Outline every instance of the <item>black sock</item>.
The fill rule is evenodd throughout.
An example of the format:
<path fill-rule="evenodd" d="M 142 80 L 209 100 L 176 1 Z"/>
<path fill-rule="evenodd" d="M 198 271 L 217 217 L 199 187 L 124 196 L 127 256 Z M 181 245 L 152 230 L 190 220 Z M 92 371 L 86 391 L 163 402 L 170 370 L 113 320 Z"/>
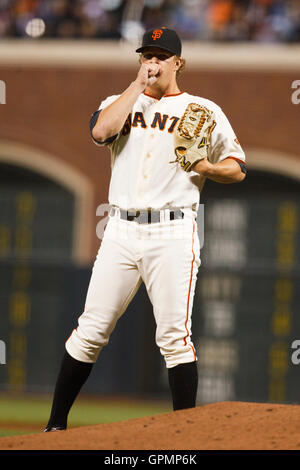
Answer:
<path fill-rule="evenodd" d="M 169 383 L 171 391 L 173 402 L 173 407 L 174 411 L 181 409 L 192 408 L 196 406 L 196 399 L 198 384 L 198 371 L 196 361 L 191 363 L 185 363 L 168 369 L 168 373 Z"/>
<path fill-rule="evenodd" d="M 85 363 L 74 359 L 66 352 L 65 352 L 56 384 L 50 417 L 47 426 L 50 427 L 56 426 L 67 427 L 67 420 L 68 414 L 80 390 L 87 379 L 92 369 L 93 363 Z"/>

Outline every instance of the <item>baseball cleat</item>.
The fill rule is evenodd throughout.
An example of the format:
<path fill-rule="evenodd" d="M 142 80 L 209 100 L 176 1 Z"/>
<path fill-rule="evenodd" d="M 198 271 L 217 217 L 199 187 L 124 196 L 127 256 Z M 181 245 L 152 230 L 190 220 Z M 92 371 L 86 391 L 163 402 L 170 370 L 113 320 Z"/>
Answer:
<path fill-rule="evenodd" d="M 53 426 L 49 427 L 46 427 L 43 432 L 50 432 L 59 431 L 66 430 L 66 427 L 60 426 Z"/>

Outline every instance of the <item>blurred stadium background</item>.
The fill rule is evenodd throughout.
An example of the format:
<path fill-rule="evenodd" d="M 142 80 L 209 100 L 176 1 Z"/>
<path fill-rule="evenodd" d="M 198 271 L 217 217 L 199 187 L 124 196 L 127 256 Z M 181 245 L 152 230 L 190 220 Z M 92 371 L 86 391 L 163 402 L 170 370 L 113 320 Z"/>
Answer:
<path fill-rule="evenodd" d="M 300 242 L 299 231 L 300 185 L 299 119 L 300 115 L 300 0 L 127 0 L 0 0 L 0 78 L 1 82 L 0 127 L 0 338 L 6 345 L 6 364 L 0 364 L 0 391 L 13 399 L 29 394 L 52 394 L 65 341 L 76 324 L 83 307 L 93 261 L 101 242 L 99 236 L 107 218 L 107 195 L 110 173 L 108 150 L 96 147 L 89 137 L 89 119 L 105 96 L 122 92 L 135 77 L 138 65 L 134 50 L 145 29 L 163 25 L 176 29 L 183 39 L 183 54 L 188 64 L 179 82 L 181 89 L 216 101 L 228 116 L 246 153 L 249 176 L 241 185 L 223 185 L 207 182 L 201 197 L 205 216 L 205 233 L 193 313 L 193 336 L 199 358 L 199 381 L 198 404 L 228 400 L 294 403 L 299 401 L 299 368 L 291 362 L 292 342 L 300 337 L 300 270 Z M 152 400 L 170 400 L 164 363 L 155 345 L 155 327 L 150 303 L 143 286 L 118 324 L 82 392 L 83 396 L 142 398 Z"/>

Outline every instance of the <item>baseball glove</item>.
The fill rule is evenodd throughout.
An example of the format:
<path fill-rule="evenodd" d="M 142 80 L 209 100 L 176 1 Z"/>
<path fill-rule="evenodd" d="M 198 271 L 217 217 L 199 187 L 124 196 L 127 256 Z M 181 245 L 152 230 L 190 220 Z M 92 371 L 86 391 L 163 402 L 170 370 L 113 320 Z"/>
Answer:
<path fill-rule="evenodd" d="M 196 103 L 189 103 L 180 121 L 178 126 L 174 132 L 174 149 L 176 157 L 176 160 L 169 163 L 179 163 L 183 170 L 189 173 L 198 162 L 208 156 L 208 149 L 210 145 L 211 134 L 216 124 L 213 112 L 206 108 L 206 107 Z"/>

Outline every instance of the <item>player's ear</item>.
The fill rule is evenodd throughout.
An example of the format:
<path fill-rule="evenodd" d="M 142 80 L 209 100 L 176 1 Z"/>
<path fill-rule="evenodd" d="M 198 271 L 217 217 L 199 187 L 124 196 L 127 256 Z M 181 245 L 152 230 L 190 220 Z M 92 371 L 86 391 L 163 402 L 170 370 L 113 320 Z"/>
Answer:
<path fill-rule="evenodd" d="M 182 61 L 180 57 L 176 56 L 175 55 L 174 61 L 176 69 L 175 67 L 176 72 L 177 71 L 177 69 L 178 71 L 181 66 Z"/>
<path fill-rule="evenodd" d="M 186 61 L 184 58 L 176 56 L 176 59 L 178 59 L 179 65 L 177 69 L 176 67 L 176 73 L 177 77 L 182 73 L 185 67 Z"/>

